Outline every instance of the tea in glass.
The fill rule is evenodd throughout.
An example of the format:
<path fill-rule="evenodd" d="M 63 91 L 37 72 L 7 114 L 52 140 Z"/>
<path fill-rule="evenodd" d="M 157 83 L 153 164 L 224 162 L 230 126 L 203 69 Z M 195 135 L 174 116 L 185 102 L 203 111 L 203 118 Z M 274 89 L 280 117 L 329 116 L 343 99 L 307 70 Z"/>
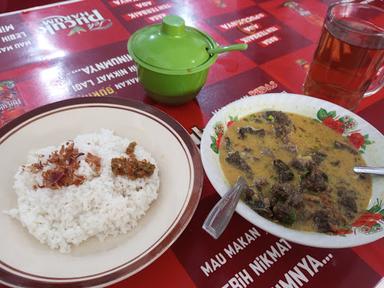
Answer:
<path fill-rule="evenodd" d="M 356 108 L 360 101 L 366 93 L 374 80 L 379 77 L 380 72 L 384 64 L 384 10 L 370 5 L 346 3 L 338 3 L 330 6 L 327 13 L 320 40 L 308 73 L 304 86 L 304 93 L 307 95 L 318 97 L 335 103 L 352 110 Z M 377 92 L 383 84 L 377 84 L 373 92 L 369 90 L 369 93 Z"/>

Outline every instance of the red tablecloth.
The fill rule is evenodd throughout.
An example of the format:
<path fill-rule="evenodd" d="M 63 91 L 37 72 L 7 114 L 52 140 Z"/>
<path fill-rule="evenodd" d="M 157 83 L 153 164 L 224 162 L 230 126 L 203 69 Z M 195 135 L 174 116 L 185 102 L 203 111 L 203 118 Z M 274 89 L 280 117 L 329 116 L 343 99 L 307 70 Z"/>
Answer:
<path fill-rule="evenodd" d="M 27 111 L 44 104 L 74 97 L 101 96 L 113 96 L 134 99 L 157 107 L 175 118 L 191 133 L 194 127 L 203 128 L 215 110 L 242 96 L 285 91 L 301 94 L 303 80 L 318 39 L 325 10 L 330 1 L 308 0 L 304 1 L 264 0 L 198 0 L 194 1 L 168 0 L 89 0 L 62 4 L 0 16 L 0 126 Z M 285 255 L 264 272 L 257 275 L 248 265 L 275 243 L 284 241 L 253 226 L 236 214 L 220 240 L 214 240 L 201 229 L 202 222 L 219 197 L 207 179 L 205 179 L 202 196 L 197 210 L 190 224 L 181 236 L 163 255 L 147 268 L 112 287 L 321 287 L 375 287 L 384 275 L 384 240 L 351 249 L 317 249 L 290 243 L 286 244 L 289 248 Z M 221 44 L 248 42 L 249 50 L 221 55 L 210 71 L 208 82 L 195 100 L 182 106 L 171 107 L 155 103 L 146 96 L 137 79 L 135 66 L 127 52 L 127 38 L 139 28 L 160 21 L 163 16 L 170 13 L 175 13 L 185 18 L 188 25 L 197 27 L 207 32 Z M 383 132 L 384 93 L 380 93 L 363 100 L 356 112 Z M 330 260 L 321 267 L 305 274 L 305 280 L 299 280 L 286 286 L 289 273 L 297 264 L 309 257 Z M 238 252 L 232 257 L 223 257 L 222 253 L 228 245 L 238 245 Z M 261 235 L 253 241 L 244 241 L 245 234 L 255 228 Z M 239 29 L 239 21 L 254 31 L 250 36 Z M 64 25 L 55 20 L 65 15 L 70 20 Z M 383 6 L 383 1 L 364 1 Z"/>

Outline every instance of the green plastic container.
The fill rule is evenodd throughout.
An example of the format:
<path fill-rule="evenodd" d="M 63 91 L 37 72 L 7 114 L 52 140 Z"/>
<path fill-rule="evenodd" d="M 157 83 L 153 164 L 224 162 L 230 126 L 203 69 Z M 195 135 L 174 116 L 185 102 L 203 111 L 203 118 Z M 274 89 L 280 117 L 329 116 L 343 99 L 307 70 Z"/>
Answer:
<path fill-rule="evenodd" d="M 240 44 L 224 47 L 219 47 L 213 39 L 208 35 L 194 28 L 187 26 L 182 18 L 174 15 L 170 15 L 163 18 L 163 23 L 145 27 L 135 32 L 130 38 L 128 42 L 128 49 L 129 53 L 136 63 L 138 68 L 138 77 L 140 82 L 150 97 L 158 102 L 177 105 L 187 102 L 195 98 L 205 83 L 210 66 L 217 60 L 217 54 L 233 50 L 243 50 L 248 47 L 244 44 Z"/>

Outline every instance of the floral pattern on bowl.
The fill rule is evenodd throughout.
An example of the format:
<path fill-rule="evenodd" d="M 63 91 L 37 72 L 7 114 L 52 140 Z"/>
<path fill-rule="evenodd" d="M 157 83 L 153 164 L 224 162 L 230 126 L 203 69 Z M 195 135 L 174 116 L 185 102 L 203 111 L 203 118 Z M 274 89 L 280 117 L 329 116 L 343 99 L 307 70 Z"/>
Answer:
<path fill-rule="evenodd" d="M 378 232 L 383 231 L 384 227 L 384 208 L 382 200 L 376 199 L 376 203 L 371 207 L 365 211 L 362 215 L 355 220 L 350 227 L 346 227 L 345 229 L 339 229 L 335 234 L 343 235 L 352 233 L 357 234 L 357 233 L 370 234 Z"/>
<path fill-rule="evenodd" d="M 375 143 L 369 139 L 369 135 L 367 134 L 362 135 L 358 128 L 358 125 L 356 121 L 353 117 L 347 115 L 343 116 L 337 116 L 336 111 L 328 111 L 321 107 L 316 114 L 318 120 L 328 127 L 345 136 L 348 140 L 360 153 L 364 153 L 368 145 Z"/>

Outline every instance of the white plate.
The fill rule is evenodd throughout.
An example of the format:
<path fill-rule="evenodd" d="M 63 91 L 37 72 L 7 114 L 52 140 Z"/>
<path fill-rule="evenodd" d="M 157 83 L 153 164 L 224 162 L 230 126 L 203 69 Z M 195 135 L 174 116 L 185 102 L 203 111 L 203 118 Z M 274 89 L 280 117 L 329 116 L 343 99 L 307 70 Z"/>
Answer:
<path fill-rule="evenodd" d="M 384 155 L 382 151 L 384 144 L 384 138 L 382 134 L 366 121 L 352 112 L 332 103 L 322 100 L 302 95 L 283 93 L 273 94 L 273 93 L 250 97 L 246 97 L 231 103 L 219 110 L 210 120 L 204 130 L 201 143 L 201 151 L 203 166 L 207 176 L 218 193 L 222 195 L 230 188 L 221 170 L 218 155 L 214 146 L 221 126 L 225 131 L 227 123 L 238 117 L 265 110 L 277 110 L 295 113 L 316 119 L 326 117 L 332 117 L 336 121 L 351 119 L 347 129 L 344 129 L 344 135 L 348 136 L 355 132 L 368 137 L 364 146 L 359 149 L 364 152 L 363 156 L 368 166 L 384 166 Z M 372 216 L 366 211 L 365 220 L 361 219 L 344 235 L 330 235 L 312 232 L 304 232 L 290 229 L 261 217 L 241 201 L 237 206 L 236 211 L 243 217 L 253 224 L 275 235 L 300 244 L 317 247 L 337 248 L 350 247 L 365 244 L 376 240 L 384 236 L 384 177 L 374 177 L 372 197 L 367 208 L 374 212 Z"/>
<path fill-rule="evenodd" d="M 94 98 L 72 99 L 44 106 L 23 115 L 0 130 L 0 224 L 1 229 L 0 246 L 0 283 L 16 286 L 29 287 L 45 287 L 60 284 L 60 287 L 80 287 L 110 284 L 127 277 L 147 266 L 164 252 L 180 235 L 190 220 L 197 206 L 202 189 L 203 173 L 199 153 L 187 132 L 174 120 L 161 111 L 140 103 L 121 99 L 119 98 Z M 153 204 L 136 229 L 129 234 L 114 238 L 109 238 L 103 243 L 93 238 L 83 243 L 69 254 L 61 254 L 41 244 L 24 229 L 19 222 L 1 212 L 16 206 L 16 196 L 12 188 L 14 175 L 18 166 L 25 163 L 28 151 L 64 142 L 82 133 L 99 131 L 100 127 L 113 130 L 116 134 L 136 141 L 154 156 L 159 166 L 160 176 L 160 186 L 159 197 Z"/>

